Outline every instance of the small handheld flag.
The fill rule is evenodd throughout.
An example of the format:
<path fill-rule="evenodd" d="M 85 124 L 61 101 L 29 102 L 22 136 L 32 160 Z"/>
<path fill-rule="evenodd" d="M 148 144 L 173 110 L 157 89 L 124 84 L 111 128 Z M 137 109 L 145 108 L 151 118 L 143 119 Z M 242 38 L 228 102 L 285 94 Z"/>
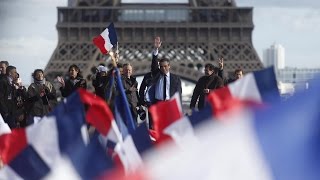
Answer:
<path fill-rule="evenodd" d="M 97 36 L 93 39 L 93 43 L 100 49 L 101 53 L 106 54 L 108 54 L 113 47 L 116 46 L 117 42 L 118 42 L 117 37 L 116 31 L 112 22 L 99 36 Z"/>

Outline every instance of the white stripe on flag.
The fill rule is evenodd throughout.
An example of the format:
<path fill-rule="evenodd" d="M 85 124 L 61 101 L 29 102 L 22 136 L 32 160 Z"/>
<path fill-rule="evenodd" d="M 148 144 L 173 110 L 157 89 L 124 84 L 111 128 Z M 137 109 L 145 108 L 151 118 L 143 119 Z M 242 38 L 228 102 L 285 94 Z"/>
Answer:
<path fill-rule="evenodd" d="M 50 172 L 44 179 L 49 180 L 63 179 L 72 180 L 78 180 L 82 179 L 75 169 L 74 168 L 73 164 L 71 162 L 67 157 L 63 157 L 57 161 Z"/>
<path fill-rule="evenodd" d="M 262 102 L 262 99 L 257 86 L 254 75 L 255 74 L 252 73 L 245 75 L 243 78 L 236 81 L 230 84 L 228 87 L 230 91 L 234 98 L 235 97 L 244 100 L 251 100 L 255 102 Z"/>
<path fill-rule="evenodd" d="M 7 165 L 5 166 L 1 169 L 0 170 L 0 179 L 3 180 L 7 180 L 5 179 L 10 180 L 8 179 L 13 180 L 22 180 L 24 179 L 15 172 L 15 171 L 10 168 L 11 167 Z"/>
<path fill-rule="evenodd" d="M 171 124 L 171 125 L 164 129 L 164 134 L 166 134 L 172 137 L 173 140 L 181 147 L 188 148 L 190 144 L 190 139 L 193 142 L 198 139 L 195 136 L 193 128 L 188 117 L 184 116 L 179 120 Z"/>
<path fill-rule="evenodd" d="M 128 135 L 124 141 L 125 142 L 119 143 L 116 145 L 115 150 L 119 156 L 124 167 L 126 173 L 130 173 L 134 172 L 140 168 L 142 167 L 143 162 L 141 157 L 138 151 L 137 150 L 131 135 Z"/>
<path fill-rule="evenodd" d="M 111 43 L 109 36 L 109 32 L 107 27 L 101 34 L 101 35 L 105 41 L 104 45 L 105 49 L 109 52 L 110 50 L 113 46 Z"/>
<path fill-rule="evenodd" d="M 58 132 L 56 123 L 56 119 L 54 116 L 46 117 L 46 116 L 42 118 L 42 120 L 37 124 L 31 125 L 26 128 L 26 133 L 28 144 L 32 145 L 33 147 L 50 168 L 51 167 L 56 159 L 60 158 L 61 154 L 60 153 L 59 147 Z"/>

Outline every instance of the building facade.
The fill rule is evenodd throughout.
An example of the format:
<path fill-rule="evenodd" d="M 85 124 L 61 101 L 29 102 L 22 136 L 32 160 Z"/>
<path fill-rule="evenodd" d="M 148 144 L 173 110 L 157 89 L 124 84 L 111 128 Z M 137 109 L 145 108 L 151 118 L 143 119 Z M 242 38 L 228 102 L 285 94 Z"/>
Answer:
<path fill-rule="evenodd" d="M 280 44 L 274 44 L 269 48 L 264 50 L 263 55 L 263 60 L 265 67 L 274 66 L 275 68 L 275 70 L 284 69 L 285 67 L 285 48 Z"/>
<path fill-rule="evenodd" d="M 58 20 L 57 24 L 58 36 L 58 44 L 45 70 L 47 78 L 52 79 L 59 75 L 64 75 L 71 64 L 77 64 L 89 82 L 95 66 L 101 63 L 110 64 L 111 58 L 106 55 L 102 55 L 92 42 L 93 37 L 98 35 L 108 26 L 110 22 L 114 22 L 118 34 L 120 61 L 129 62 L 133 65 L 135 75 L 142 75 L 150 71 L 151 53 L 155 36 L 160 36 L 163 42 L 159 56 L 165 56 L 171 60 L 171 70 L 185 80 L 196 82 L 203 74 L 203 68 L 206 63 L 212 63 L 216 65 L 219 57 L 225 58 L 225 74 L 231 74 L 237 68 L 241 68 L 246 72 L 262 69 L 263 66 L 252 44 L 252 32 L 254 28 L 252 17 L 253 13 L 253 7 L 237 7 L 234 0 L 190 0 L 185 3 L 167 3 L 161 4 L 139 3 L 123 3 L 119 0 L 69 0 L 69 7 L 58 7 Z"/>

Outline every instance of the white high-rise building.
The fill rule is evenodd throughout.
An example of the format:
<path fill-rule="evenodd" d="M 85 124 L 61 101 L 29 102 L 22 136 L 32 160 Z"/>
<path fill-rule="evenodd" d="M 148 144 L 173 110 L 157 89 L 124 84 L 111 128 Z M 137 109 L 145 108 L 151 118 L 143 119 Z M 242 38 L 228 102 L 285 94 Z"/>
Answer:
<path fill-rule="evenodd" d="M 269 48 L 264 50 L 263 55 L 263 60 L 265 67 L 268 67 L 274 65 L 274 66 L 276 70 L 283 69 L 285 68 L 285 50 L 283 46 L 279 44 L 274 44 Z"/>

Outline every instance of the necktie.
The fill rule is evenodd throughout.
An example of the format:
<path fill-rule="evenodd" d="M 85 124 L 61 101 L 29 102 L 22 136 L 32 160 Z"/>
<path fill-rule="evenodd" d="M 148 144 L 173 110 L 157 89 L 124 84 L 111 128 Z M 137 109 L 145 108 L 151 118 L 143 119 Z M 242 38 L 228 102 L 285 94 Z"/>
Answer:
<path fill-rule="evenodd" d="M 166 75 L 164 75 L 163 78 L 163 100 L 166 100 Z"/>

